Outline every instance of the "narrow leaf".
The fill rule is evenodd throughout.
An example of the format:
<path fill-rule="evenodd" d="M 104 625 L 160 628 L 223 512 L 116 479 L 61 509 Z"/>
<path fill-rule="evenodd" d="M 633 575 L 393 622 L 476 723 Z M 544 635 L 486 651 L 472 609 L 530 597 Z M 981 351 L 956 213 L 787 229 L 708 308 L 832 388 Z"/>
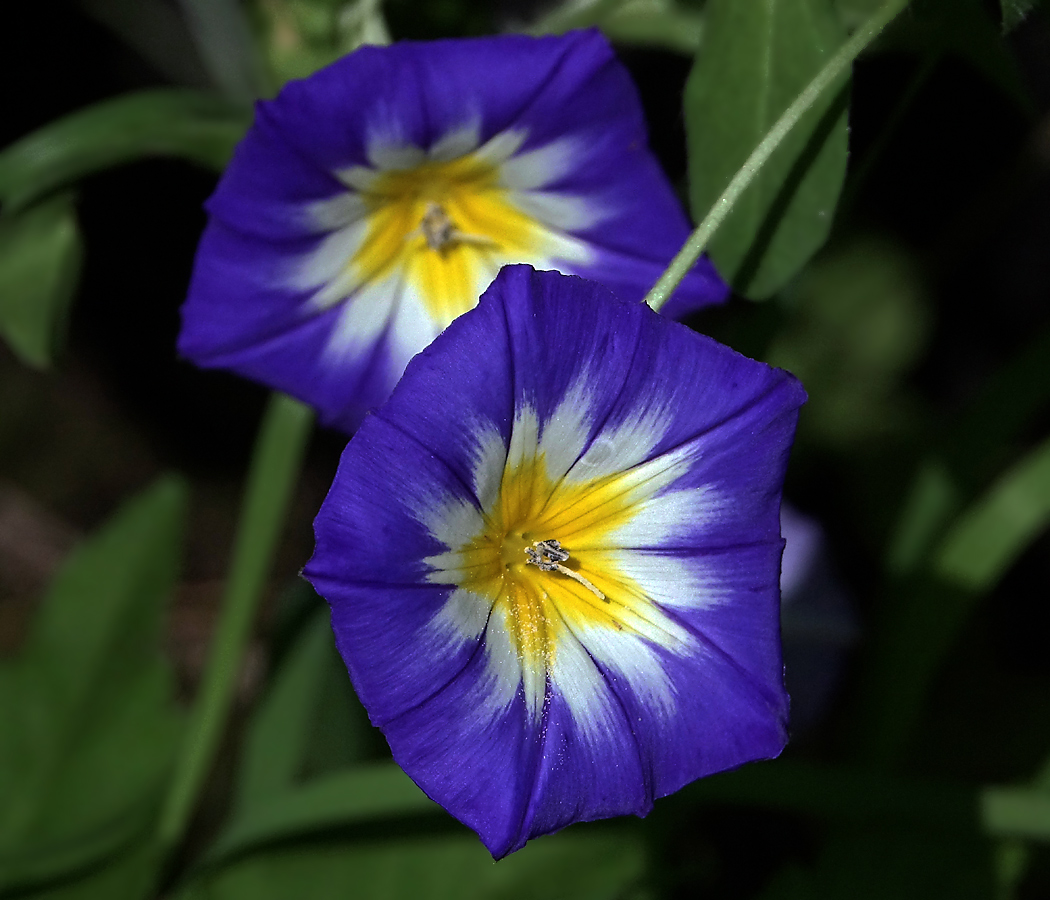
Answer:
<path fill-rule="evenodd" d="M 1040 0 L 1001 0 L 1002 18 L 1002 29 L 1005 34 L 1019 25 L 1038 4 Z"/>
<path fill-rule="evenodd" d="M 151 825 L 171 763 L 180 723 L 172 704 L 172 678 L 158 647 L 165 602 L 174 584 L 185 498 L 180 482 L 163 481 L 130 503 L 99 533 L 78 549 L 60 572 L 42 604 L 22 655 L 0 669 L 1 708 L 11 717 L 0 741 L 0 890 L 11 885 L 50 880 L 112 852 Z"/>
<path fill-rule="evenodd" d="M 239 809 L 246 809 L 265 801 L 269 797 L 291 787 L 302 766 L 328 660 L 328 646 L 333 641 L 327 614 L 314 616 L 297 640 L 271 688 L 253 717 L 245 741 L 239 777 L 236 802 Z"/>
<path fill-rule="evenodd" d="M 944 579 L 976 591 L 985 591 L 992 587 L 1035 537 L 1045 530 L 1050 522 L 1050 440 L 1047 440 L 994 484 L 988 492 L 960 517 L 945 537 L 935 562 L 935 571 Z"/>
<path fill-rule="evenodd" d="M 1001 837 L 1014 837 L 1050 843 L 1050 790 L 1023 788 L 985 788 L 981 795 L 981 811 L 984 827 L 989 834 Z"/>
<path fill-rule="evenodd" d="M 212 864 L 261 844 L 298 837 L 331 828 L 340 828 L 364 822 L 412 814 L 437 812 L 438 808 L 393 762 L 362 766 L 336 774 L 315 779 L 298 788 L 291 789 L 251 808 L 250 813 L 235 819 L 207 854 L 204 862 Z"/>
<path fill-rule="evenodd" d="M 734 0 L 712 0 L 707 4 L 704 40 L 686 86 L 684 107 L 689 157 L 690 202 L 695 220 L 701 220 L 772 125 L 845 39 L 840 23 L 829 4 L 818 0 L 765 0 L 740 4 Z M 772 295 L 805 264 L 827 237 L 844 178 L 847 159 L 847 80 L 838 91 L 831 91 L 807 112 L 758 174 L 712 240 L 708 250 L 719 271 L 741 292 L 757 300 Z"/>
<path fill-rule="evenodd" d="M 269 92 L 261 62 L 242 5 L 234 0 L 178 0 L 201 60 L 208 72 L 213 85 L 225 96 L 235 101 L 248 102 Z"/>
<path fill-rule="evenodd" d="M 164 156 L 181 158 L 218 171 L 223 168 L 251 119 L 249 109 L 214 96 L 189 90 L 151 90 L 111 99 L 64 117 L 23 138 L 0 152 L 0 199 L 6 215 L 23 208 L 48 193 L 96 171 L 145 157 Z"/>
<path fill-rule="evenodd" d="M 351 895 L 356 900 L 488 900 L 530 900 L 539 896 L 551 900 L 613 900 L 625 897 L 640 880 L 644 870 L 644 856 L 640 842 L 627 835 L 606 829 L 556 835 L 531 842 L 523 849 L 496 864 L 474 836 L 456 835 L 370 842 L 288 847 L 240 860 L 219 871 L 208 873 L 176 900 L 286 900 L 324 900 Z"/>
<path fill-rule="evenodd" d="M 58 197 L 25 210 L 22 214 L 0 216 L 0 333 L 24 364 L 44 369 L 50 365 L 65 336 L 68 309 L 77 286 L 83 253 L 72 202 L 69 197 Z"/>

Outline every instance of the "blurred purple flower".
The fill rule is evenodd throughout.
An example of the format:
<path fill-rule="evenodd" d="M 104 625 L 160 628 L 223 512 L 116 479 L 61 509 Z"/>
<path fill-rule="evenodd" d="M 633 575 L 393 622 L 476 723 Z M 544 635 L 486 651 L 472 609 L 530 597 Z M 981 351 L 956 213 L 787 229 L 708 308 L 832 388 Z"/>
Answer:
<path fill-rule="evenodd" d="M 597 278 L 627 300 L 640 300 L 685 240 L 689 224 L 648 146 L 642 110 L 630 78 L 598 31 L 543 38 L 512 36 L 364 47 L 258 105 L 256 118 L 208 205 L 209 223 L 202 239 L 183 317 L 179 352 L 202 366 L 227 368 L 289 393 L 317 407 L 324 421 L 352 430 L 365 410 L 385 400 L 409 360 L 456 317 L 471 308 L 504 264 L 521 262 Z M 674 316 L 725 298 L 728 290 L 705 259 L 696 266 L 663 311 Z"/>
<path fill-rule="evenodd" d="M 363 424 L 344 452 L 336 479 L 315 523 L 318 546 L 304 573 L 330 604 L 337 643 L 372 722 L 384 731 L 397 761 L 425 792 L 474 829 L 497 858 L 571 822 L 649 811 L 654 800 L 704 775 L 779 754 L 786 740 L 787 710 L 779 636 L 780 488 L 803 391 L 792 375 L 746 358 L 587 280 L 515 266 L 504 269 L 473 311 L 460 318 L 411 363 L 389 401 Z"/>

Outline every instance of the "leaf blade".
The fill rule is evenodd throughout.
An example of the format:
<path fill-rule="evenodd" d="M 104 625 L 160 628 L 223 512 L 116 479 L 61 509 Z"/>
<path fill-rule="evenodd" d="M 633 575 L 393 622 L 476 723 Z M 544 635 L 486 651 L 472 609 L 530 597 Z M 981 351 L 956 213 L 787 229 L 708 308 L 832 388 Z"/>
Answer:
<path fill-rule="evenodd" d="M 707 6 L 704 41 L 686 85 L 684 110 L 688 145 L 690 200 L 695 220 L 702 219 L 746 159 L 798 93 L 804 89 L 845 38 L 841 26 L 830 7 L 810 0 L 792 3 L 774 0 L 750 4 L 713 0 Z M 847 157 L 846 103 L 848 82 L 844 79 L 838 91 L 832 90 L 805 114 L 764 166 L 711 241 L 708 252 L 721 273 L 740 292 L 757 300 L 774 294 L 826 240 L 844 177 Z"/>
<path fill-rule="evenodd" d="M 139 92 L 107 100 L 64 117 L 20 139 L 0 152 L 0 199 L 6 214 L 23 209 L 48 193 L 96 171 L 144 157 L 159 156 L 180 158 L 217 171 L 221 171 L 247 126 L 250 116 L 249 109 L 196 90 L 159 89 Z"/>
<path fill-rule="evenodd" d="M 78 283 L 83 257 L 83 249 L 71 198 L 59 197 L 30 208 L 18 215 L 0 217 L 0 334 L 23 363 L 37 369 L 48 369 L 64 339 L 69 308 Z"/>

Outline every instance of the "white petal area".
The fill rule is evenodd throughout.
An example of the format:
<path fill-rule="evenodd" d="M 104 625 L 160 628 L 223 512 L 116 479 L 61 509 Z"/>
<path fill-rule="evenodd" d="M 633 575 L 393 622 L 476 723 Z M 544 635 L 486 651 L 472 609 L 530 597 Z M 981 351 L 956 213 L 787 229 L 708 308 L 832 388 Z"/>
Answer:
<path fill-rule="evenodd" d="M 551 683 L 553 688 L 565 701 L 575 722 L 586 740 L 593 744 L 604 744 L 616 732 L 620 721 L 618 705 L 601 671 L 595 663 L 593 656 L 571 633 L 564 633 L 558 643 L 551 667 Z"/>
<path fill-rule="evenodd" d="M 581 483 L 626 471 L 642 464 L 651 454 L 670 426 L 671 421 L 668 413 L 655 405 L 638 410 L 619 425 L 607 428 L 595 437 L 585 453 L 567 474 L 566 479 L 571 483 Z M 659 466 L 659 459 L 674 455 L 671 453 L 651 461 L 645 465 Z"/>
<path fill-rule="evenodd" d="M 375 345 L 387 327 L 395 311 L 401 286 L 395 276 L 379 282 L 362 286 L 343 307 L 331 332 L 324 354 L 324 362 L 329 365 L 339 365 L 344 359 L 362 354 Z"/>
<path fill-rule="evenodd" d="M 475 640 L 483 634 L 490 616 L 491 604 L 483 598 L 467 589 L 455 589 L 440 611 L 432 621 L 431 626 L 437 633 L 453 635 L 449 643 L 458 646 L 465 642 Z"/>
<path fill-rule="evenodd" d="M 476 149 L 480 141 L 480 118 L 475 119 L 449 131 L 430 147 L 427 155 L 432 161 L 441 162 L 446 162 L 468 154 Z"/>
<path fill-rule="evenodd" d="M 427 155 L 422 149 L 414 145 L 385 139 L 370 140 L 367 150 L 368 160 L 375 169 L 384 170 L 409 170 L 417 167 L 427 160 Z"/>
<path fill-rule="evenodd" d="M 620 550 L 608 552 L 608 570 L 616 570 L 641 587 L 649 600 L 666 609 L 697 610 L 713 608 L 723 603 L 728 595 L 726 588 L 718 578 L 707 570 L 703 560 L 694 557 L 684 558 L 642 551 Z M 667 617 L 661 615 L 661 626 L 680 639 L 683 629 Z M 677 649 L 663 640 L 656 640 L 671 651 Z"/>
<path fill-rule="evenodd" d="M 482 509 L 492 509 L 497 501 L 507 460 L 508 451 L 502 435 L 491 423 L 475 425 L 476 444 L 472 454 L 472 486 Z"/>
<path fill-rule="evenodd" d="M 499 181 L 500 186 L 521 191 L 534 190 L 546 187 L 561 179 L 574 171 L 582 155 L 582 147 L 577 139 L 563 138 L 539 148 L 516 155 L 508 159 L 500 166 Z"/>
<path fill-rule="evenodd" d="M 510 444 L 507 455 L 507 469 L 518 468 L 535 457 L 539 441 L 539 421 L 535 411 L 531 406 L 523 405 L 517 409 L 512 427 Z"/>
<path fill-rule="evenodd" d="M 317 231 L 328 232 L 343 228 L 361 220 L 367 216 L 368 210 L 362 197 L 358 193 L 346 191 L 322 200 L 312 202 L 302 207 L 301 217 L 304 224 Z"/>
<path fill-rule="evenodd" d="M 437 504 L 415 509 L 416 518 L 425 526 L 433 537 L 449 548 L 447 552 L 425 558 L 424 562 L 435 570 L 428 575 L 428 581 L 434 583 L 457 584 L 464 580 L 463 556 L 459 549 L 475 538 L 484 526 L 484 520 L 480 511 L 470 501 L 457 497 L 450 497 Z"/>
<path fill-rule="evenodd" d="M 559 656 L 563 645 L 571 643 L 583 646 L 587 655 L 612 673 L 616 681 L 624 681 L 632 693 L 648 708 L 658 714 L 668 718 L 674 714 L 676 706 L 673 686 L 662 665 L 659 655 L 647 640 L 637 635 L 597 625 L 574 628 L 575 641 L 565 641 L 559 644 Z M 677 643 L 668 649 L 681 655 L 696 653 L 696 646 L 688 632 L 668 620 L 676 631 Z M 554 684 L 563 696 L 576 686 L 565 688 L 556 664 Z M 578 722 L 586 721 L 574 710 L 574 715 Z"/>
<path fill-rule="evenodd" d="M 390 331 L 390 350 L 392 367 L 402 372 L 412 358 L 430 344 L 444 328 L 443 324 L 433 319 L 416 285 L 402 275 L 396 275 L 387 280 L 402 279 L 398 300 L 393 313 L 393 319 Z"/>
<path fill-rule="evenodd" d="M 605 547 L 651 549 L 673 547 L 677 539 L 684 538 L 683 528 L 691 535 L 690 543 L 695 544 L 695 536 L 719 521 L 726 502 L 715 488 L 707 486 L 689 489 L 648 496 L 635 504 L 633 517 L 623 525 L 607 533 Z"/>
<path fill-rule="evenodd" d="M 357 165 L 338 170 L 334 174 L 337 179 L 351 189 L 362 194 L 369 193 L 380 176 L 380 172 L 367 166 L 358 166 Z"/>
<path fill-rule="evenodd" d="M 492 137 L 476 151 L 475 158 L 480 161 L 494 165 L 502 164 L 517 152 L 526 139 L 528 134 L 526 130 L 500 132 Z"/>
<path fill-rule="evenodd" d="M 367 221 L 361 220 L 331 233 L 319 241 L 315 248 L 292 263 L 286 272 L 283 285 L 294 290 L 317 290 L 308 302 L 313 310 L 322 310 L 331 307 L 349 295 L 357 287 L 357 280 L 348 264 L 357 251 L 367 231 Z"/>
<path fill-rule="evenodd" d="M 615 213 L 592 199 L 566 194 L 541 191 L 512 191 L 509 195 L 510 201 L 519 209 L 547 227 L 568 231 L 580 230 L 588 228 L 612 217 Z"/>
<path fill-rule="evenodd" d="M 580 376 L 566 392 L 562 400 L 545 424 L 539 443 L 539 450 L 543 454 L 548 475 L 554 483 L 559 482 L 577 460 L 583 451 L 590 433 L 591 417 L 590 391 L 588 387 L 588 379 L 585 374 Z"/>
<path fill-rule="evenodd" d="M 543 246 L 545 255 L 527 260 L 537 270 L 556 269 L 565 274 L 573 274 L 572 265 L 584 266 L 593 264 L 596 257 L 594 248 L 580 239 L 554 231 L 545 231 Z M 499 266 L 513 264 L 521 260 L 507 256 Z"/>
<path fill-rule="evenodd" d="M 517 696 L 520 686 L 523 690 L 527 710 L 538 720 L 541 716 L 546 687 L 546 674 L 544 670 L 536 671 L 529 666 L 523 666 L 514 641 L 505 610 L 501 605 L 493 609 L 484 633 L 484 644 L 486 655 L 486 699 L 490 709 L 498 711 L 507 707 Z"/>

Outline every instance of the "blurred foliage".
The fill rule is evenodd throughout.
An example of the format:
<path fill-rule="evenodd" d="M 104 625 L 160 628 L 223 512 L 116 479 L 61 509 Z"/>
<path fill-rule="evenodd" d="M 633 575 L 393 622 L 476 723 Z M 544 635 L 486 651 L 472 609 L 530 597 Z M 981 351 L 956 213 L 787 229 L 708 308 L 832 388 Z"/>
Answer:
<path fill-rule="evenodd" d="M 925 346 L 931 318 L 918 266 L 901 246 L 880 238 L 866 237 L 835 245 L 813 262 L 782 297 L 782 304 L 789 308 L 788 324 L 779 331 L 766 352 L 767 361 L 795 373 L 805 385 L 811 401 L 800 424 L 799 440 L 846 447 L 904 431 L 918 413 L 914 399 L 907 396 L 903 384 L 908 372 L 918 364 Z"/>
<path fill-rule="evenodd" d="M 57 879 L 113 854 L 148 829 L 171 767 L 181 720 L 173 705 L 171 672 L 158 649 L 164 609 L 174 587 L 185 508 L 185 489 L 179 482 L 163 482 L 125 507 L 111 523 L 69 559 L 44 600 L 21 654 L 0 666 L 0 702 L 6 727 L 0 731 L 0 816 L 0 889 Z"/>
<path fill-rule="evenodd" d="M 811 395 L 800 424 L 791 488 L 796 502 L 822 519 L 829 554 L 863 621 L 863 639 L 817 732 L 798 736 L 783 759 L 712 777 L 660 802 L 650 820 L 577 826 L 496 862 L 398 770 L 353 694 L 318 599 L 302 584 L 284 592 L 242 686 L 228 740 L 185 845 L 173 858 L 162 858 L 154 836 L 183 730 L 171 667 L 160 647 L 185 541 L 198 548 L 181 594 L 207 593 L 225 557 L 225 542 L 202 524 L 215 464 L 198 462 L 189 514 L 183 482 L 163 480 L 128 502 L 106 474 L 114 517 L 80 545 L 37 606 L 18 654 L 0 661 L 0 897 L 125 900 L 214 898 L 643 897 L 1040 897 L 1050 892 L 1050 770 L 1031 765 L 1047 755 L 1047 530 L 1050 523 L 1050 321 L 1046 315 L 1049 165 L 1033 114 L 1047 115 L 1047 16 L 1037 0 L 914 0 L 836 93 L 805 119 L 769 163 L 710 247 L 714 259 L 746 297 L 696 318 L 695 325 L 799 375 Z M 20 362 L 39 369 L 58 362 L 79 369 L 7 378 L 4 410 L 21 410 L 60 386 L 95 383 L 80 376 L 112 353 L 173 354 L 174 332 L 155 350 L 142 333 L 90 347 L 91 322 L 109 288 L 102 244 L 139 227 L 108 194 L 107 170 L 162 156 L 217 173 L 249 122 L 248 102 L 366 42 L 516 29 L 546 32 L 598 25 L 623 47 L 651 110 L 663 108 L 647 93 L 684 94 L 683 119 L 652 118 L 654 146 L 677 146 L 663 158 L 699 219 L 770 125 L 843 40 L 882 4 L 875 0 L 744 3 L 718 0 L 576 0 L 564 4 L 462 0 L 257 0 L 250 2 L 82 0 L 73 38 L 53 51 L 121 61 L 95 96 L 79 92 L 79 70 L 63 72 L 57 94 L 0 152 L 0 334 Z M 77 463 L 91 429 L 77 422 L 37 434 L 69 443 L 66 459 L 32 446 L 22 453 L 48 462 L 0 473 L 49 501 L 57 479 L 93 476 Z M 211 374 L 199 390 L 219 411 L 184 414 L 185 427 L 223 436 L 246 412 Z M 296 527 L 305 531 L 340 446 L 330 435 L 307 471 L 315 486 Z M 0 446 L 27 441 L 22 414 L 0 419 Z M 115 212 L 109 233 L 84 216 L 90 197 Z M 147 444 L 159 439 L 125 412 L 119 424 Z M 85 26 L 99 21 L 132 49 L 124 52 Z M 58 411 L 66 419 L 91 412 L 79 393 Z M 0 508 L 0 555 L 16 542 Z M 926 192 L 926 182 L 951 182 L 948 193 Z M 139 479 L 144 467 L 110 460 Z M 154 302 L 147 285 L 130 302 Z M 49 52 L 43 39 L 24 58 Z M 1012 281 L 996 266 L 1023 269 Z"/>
<path fill-rule="evenodd" d="M 78 283 L 83 252 L 73 204 L 70 197 L 59 196 L 16 214 L 0 217 L 0 332 L 17 355 L 28 365 L 40 368 L 50 365 L 65 336 L 67 313 Z"/>
<path fill-rule="evenodd" d="M 764 135 L 839 46 L 844 36 L 830 6 L 822 0 L 780 0 L 764 4 L 742 4 L 727 0 L 711 0 L 706 7 L 706 39 L 687 83 L 684 104 L 689 153 L 690 200 L 694 219 L 700 221 Z M 753 299 L 765 299 L 783 287 L 827 238 L 846 169 L 848 86 L 843 84 L 812 107 L 776 151 L 710 242 L 709 253 L 720 272 L 737 291 Z"/>

